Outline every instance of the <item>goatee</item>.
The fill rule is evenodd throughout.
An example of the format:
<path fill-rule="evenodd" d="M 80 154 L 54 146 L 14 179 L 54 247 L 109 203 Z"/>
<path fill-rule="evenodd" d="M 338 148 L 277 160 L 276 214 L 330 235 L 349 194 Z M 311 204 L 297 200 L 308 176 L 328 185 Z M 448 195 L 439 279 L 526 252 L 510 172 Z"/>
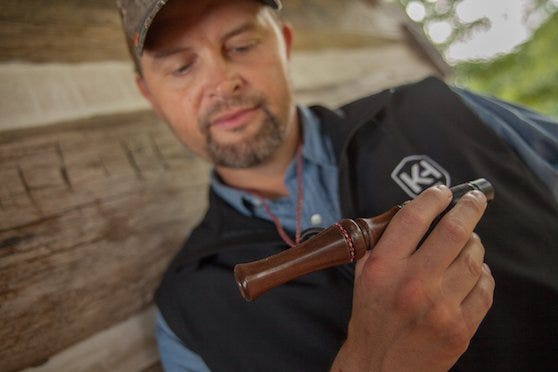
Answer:
<path fill-rule="evenodd" d="M 210 159 L 215 165 L 233 168 L 247 168 L 259 165 L 269 159 L 285 139 L 285 124 L 269 110 L 264 98 L 258 95 L 253 95 L 249 96 L 235 96 L 225 101 L 220 101 L 210 108 L 207 113 L 200 120 L 201 131 L 205 135 L 207 147 L 208 155 Z M 237 107 L 254 107 L 262 111 L 264 116 L 257 132 L 251 137 L 239 143 L 232 144 L 220 143 L 211 135 L 210 128 L 211 118 L 214 117 L 224 110 L 229 110 Z"/>

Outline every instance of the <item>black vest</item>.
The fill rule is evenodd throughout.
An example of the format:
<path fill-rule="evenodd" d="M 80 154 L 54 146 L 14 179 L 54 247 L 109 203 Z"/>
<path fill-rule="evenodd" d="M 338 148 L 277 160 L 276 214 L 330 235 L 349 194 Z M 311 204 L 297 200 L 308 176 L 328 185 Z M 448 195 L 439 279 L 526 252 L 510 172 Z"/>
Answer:
<path fill-rule="evenodd" d="M 540 371 L 553 369 L 558 359 L 558 336 L 553 334 L 558 324 L 558 272 L 553 268 L 558 262 L 558 206 L 548 190 L 501 139 L 489 129 L 442 83 L 434 78 L 405 86 L 356 101 L 334 112 L 320 107 L 311 108 L 321 118 L 322 129 L 332 139 L 340 168 L 340 200 L 344 217 L 369 217 L 380 213 L 392 206 L 410 198 L 409 194 L 425 180 L 439 177 L 455 184 L 481 177 L 488 178 L 496 187 L 496 197 L 476 230 L 481 237 L 486 249 L 486 259 L 497 281 L 494 305 L 473 339 L 469 348 L 453 368 L 457 371 Z M 327 371 L 345 337 L 351 310 L 353 267 L 348 265 L 325 270 L 305 276 L 273 290 L 251 303 L 246 303 L 239 294 L 231 271 L 235 264 L 265 257 L 286 249 L 271 222 L 242 216 L 211 192 L 210 206 L 206 216 L 171 263 L 155 296 L 156 303 L 170 327 L 186 346 L 201 356 L 212 371 Z"/>

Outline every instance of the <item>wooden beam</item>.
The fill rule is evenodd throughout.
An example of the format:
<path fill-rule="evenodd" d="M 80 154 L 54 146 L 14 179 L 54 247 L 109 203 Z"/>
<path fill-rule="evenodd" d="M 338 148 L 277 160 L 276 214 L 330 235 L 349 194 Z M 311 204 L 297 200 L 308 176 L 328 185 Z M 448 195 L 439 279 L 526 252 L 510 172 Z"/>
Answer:
<path fill-rule="evenodd" d="M 401 23 L 401 27 L 405 34 L 408 45 L 417 52 L 418 56 L 422 57 L 424 60 L 429 62 L 436 71 L 439 77 L 444 78 L 448 78 L 452 75 L 453 71 L 451 67 L 418 27 L 410 20 L 407 20 Z"/>
<path fill-rule="evenodd" d="M 51 372 L 70 371 L 74 372 L 103 371 L 158 372 L 162 371 L 153 329 L 155 309 L 153 305 L 145 310 L 118 324 L 66 349 L 50 358 L 48 362 L 38 367 L 28 368 L 22 372 Z"/>
<path fill-rule="evenodd" d="M 130 61 L 116 6 L 114 0 L 83 0 L 79 1 L 57 0 L 2 0 L 2 14 L 0 18 L 0 44 L 2 48 L 0 55 L 0 61 L 65 62 L 102 61 L 109 60 Z M 402 38 L 397 22 L 384 12 L 384 4 L 371 0 L 289 0 L 284 2 L 282 13 L 293 25 L 296 31 L 294 41 L 295 49 L 317 48 L 337 46 L 348 48 L 356 46 L 363 47 L 372 46 L 385 39 Z"/>
<path fill-rule="evenodd" d="M 164 268 L 194 224 L 198 221 L 206 206 L 207 165 L 191 155 L 151 113 L 142 112 L 95 119 L 36 130 L 0 133 L 0 264 L 0 371 L 10 371 L 43 363 L 52 355 L 134 314 L 148 305 Z"/>

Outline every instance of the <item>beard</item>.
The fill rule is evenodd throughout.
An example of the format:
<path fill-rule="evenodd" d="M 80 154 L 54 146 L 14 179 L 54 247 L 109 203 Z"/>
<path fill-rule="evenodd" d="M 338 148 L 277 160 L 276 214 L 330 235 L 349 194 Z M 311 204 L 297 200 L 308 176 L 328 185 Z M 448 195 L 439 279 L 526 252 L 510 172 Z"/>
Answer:
<path fill-rule="evenodd" d="M 286 124 L 282 121 L 268 109 L 265 99 L 259 95 L 251 95 L 249 96 L 235 96 L 225 101 L 220 101 L 211 107 L 208 111 L 199 121 L 201 130 L 205 137 L 207 147 L 207 155 L 212 163 L 218 166 L 234 168 L 247 168 L 259 165 L 269 159 L 283 142 L 286 136 L 285 130 Z M 211 118 L 217 115 L 222 111 L 237 107 L 256 107 L 262 111 L 264 116 L 256 133 L 249 138 L 239 143 L 228 144 L 219 142 L 211 135 L 210 128 Z"/>

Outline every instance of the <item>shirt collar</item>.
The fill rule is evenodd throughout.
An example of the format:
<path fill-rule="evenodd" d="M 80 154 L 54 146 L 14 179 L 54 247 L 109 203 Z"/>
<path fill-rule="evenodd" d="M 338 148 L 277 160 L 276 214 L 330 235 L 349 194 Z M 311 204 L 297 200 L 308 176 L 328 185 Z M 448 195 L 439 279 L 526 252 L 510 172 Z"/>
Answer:
<path fill-rule="evenodd" d="M 303 142 L 302 155 L 304 162 L 324 167 L 335 166 L 335 162 L 332 147 L 326 136 L 321 132 L 319 118 L 307 107 L 299 104 L 297 107 L 302 130 Z M 221 181 L 214 169 L 211 173 L 211 186 L 213 191 L 241 213 L 248 215 L 252 214 L 252 206 L 261 204 L 257 197 L 246 191 L 228 186 Z M 285 176 L 286 182 L 296 176 L 296 172 L 295 159 L 293 159 L 286 172 Z"/>
<path fill-rule="evenodd" d="M 302 125 L 302 130 L 304 143 L 302 153 L 304 159 L 321 166 L 335 166 L 335 159 L 333 153 L 333 149 L 328 137 L 321 131 L 320 120 L 308 107 L 299 104 L 298 109 Z"/>

